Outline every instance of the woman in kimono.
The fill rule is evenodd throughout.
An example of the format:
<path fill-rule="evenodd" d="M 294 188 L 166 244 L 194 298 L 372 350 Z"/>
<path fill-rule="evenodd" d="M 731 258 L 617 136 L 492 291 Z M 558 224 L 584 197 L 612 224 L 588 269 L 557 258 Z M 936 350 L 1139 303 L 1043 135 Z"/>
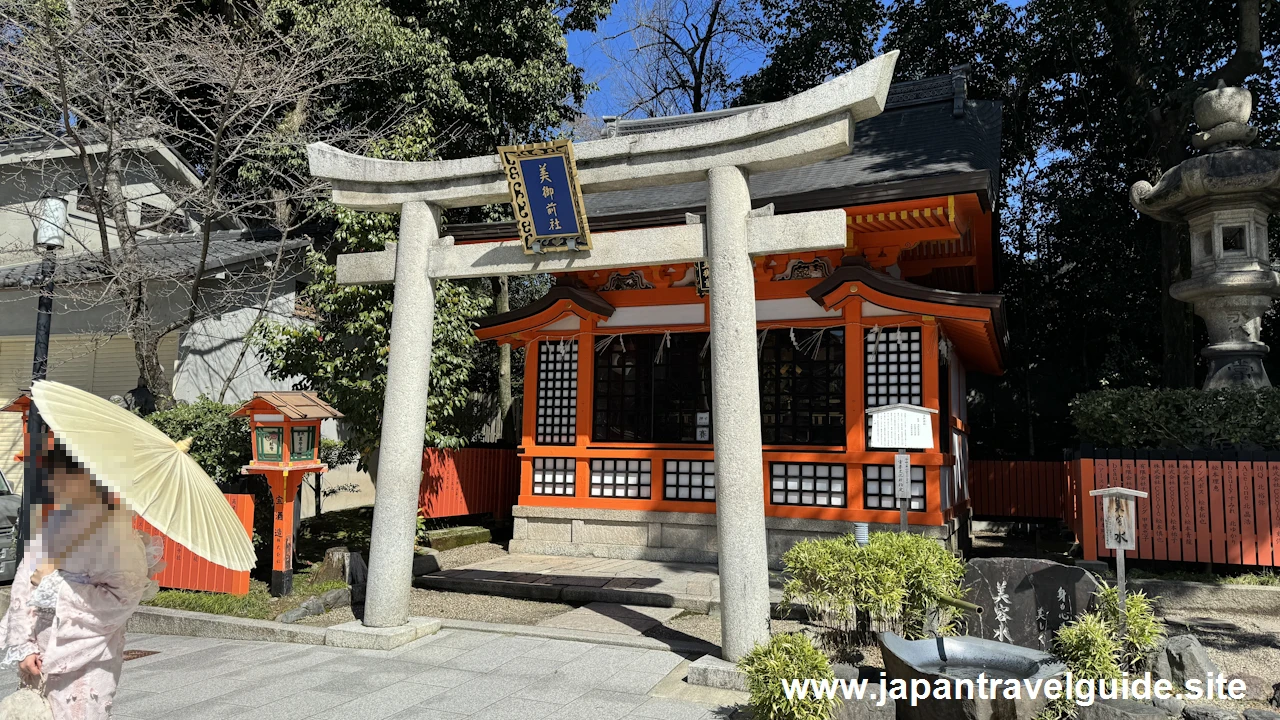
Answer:
<path fill-rule="evenodd" d="M 9 610 L 0 622 L 0 635 L 7 646 L 0 666 L 18 668 L 24 683 L 38 688 L 42 678 L 55 720 L 104 720 L 108 718 L 122 668 L 126 623 L 142 600 L 154 594 L 156 585 L 149 577 L 159 570 L 159 543 L 132 528 L 133 513 L 94 480 L 93 476 L 56 442 L 39 460 L 48 471 L 48 485 L 54 505 L 42 528 L 34 536 L 13 581 Z"/>

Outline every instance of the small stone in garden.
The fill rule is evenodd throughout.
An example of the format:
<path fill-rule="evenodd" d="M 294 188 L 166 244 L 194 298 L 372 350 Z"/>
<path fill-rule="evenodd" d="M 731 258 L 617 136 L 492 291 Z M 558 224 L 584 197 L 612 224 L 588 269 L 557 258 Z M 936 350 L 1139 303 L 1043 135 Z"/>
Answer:
<path fill-rule="evenodd" d="M 1217 677 L 1221 672 L 1197 638 L 1192 635 L 1179 635 L 1169 639 L 1165 648 L 1169 666 L 1169 679 L 1177 686 L 1186 687 L 1186 680 L 1194 678 L 1203 681 L 1208 676 Z"/>
<path fill-rule="evenodd" d="M 1280 681 L 1272 686 L 1273 693 L 1268 703 L 1275 707 L 1280 707 Z"/>
<path fill-rule="evenodd" d="M 869 679 L 867 685 L 866 693 L 862 699 L 852 698 L 848 700 L 842 700 L 842 704 L 835 709 L 832 715 L 832 720 L 896 720 L 896 700 L 887 699 L 882 706 L 878 704 L 880 700 L 880 687 L 877 680 Z M 836 677 L 842 677 L 841 673 L 837 672 Z"/>
<path fill-rule="evenodd" d="M 283 613 L 276 617 L 276 621 L 281 623 L 292 624 L 296 623 L 306 617 L 312 615 L 305 608 L 297 607 Z"/>
<path fill-rule="evenodd" d="M 1165 720 L 1166 716 L 1165 711 L 1147 703 L 1134 700 L 1114 699 L 1116 700 L 1097 700 L 1092 705 L 1079 707 L 1077 713 L 1077 720 Z"/>
<path fill-rule="evenodd" d="M 1270 690 L 1269 683 L 1261 678 L 1253 675 L 1241 674 L 1234 677 L 1233 679 L 1244 681 L 1245 686 L 1245 698 L 1251 700 L 1263 700 L 1268 698 Z"/>
<path fill-rule="evenodd" d="M 1168 716 L 1175 717 L 1181 717 L 1186 704 L 1184 700 L 1174 697 L 1167 698 L 1152 698 L 1152 705 L 1165 712 Z"/>
<path fill-rule="evenodd" d="M 321 601 L 326 609 L 349 606 L 351 603 L 351 596 L 349 588 L 340 588 L 324 592 L 320 597 Z"/>
<path fill-rule="evenodd" d="M 318 597 L 314 596 L 310 596 L 301 603 L 300 608 L 306 610 L 309 615 L 318 615 L 325 613 L 325 606 L 322 600 Z"/>
<path fill-rule="evenodd" d="M 1258 709 L 1247 709 L 1243 711 L 1244 720 L 1280 720 L 1280 713 Z"/>
<path fill-rule="evenodd" d="M 1234 711 L 1219 707 L 1208 705 L 1190 705 L 1183 709 L 1183 718 L 1186 720 L 1241 720 L 1240 714 Z"/>
<path fill-rule="evenodd" d="M 966 627 L 969 635 L 1044 651 L 1048 650 L 1054 635 L 1059 628 L 1087 611 L 1099 587 L 1096 577 L 1081 568 L 1038 559 L 1001 557 L 997 558 L 976 558 L 968 562 L 964 579 L 965 599 L 983 608 L 983 614 L 966 614 Z"/>

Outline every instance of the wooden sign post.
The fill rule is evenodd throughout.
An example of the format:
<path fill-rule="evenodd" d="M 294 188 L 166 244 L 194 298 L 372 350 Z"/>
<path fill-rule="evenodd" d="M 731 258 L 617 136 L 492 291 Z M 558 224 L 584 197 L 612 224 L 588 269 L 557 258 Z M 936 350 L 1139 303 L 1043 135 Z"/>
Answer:
<path fill-rule="evenodd" d="M 1117 588 L 1120 636 L 1124 638 L 1126 621 L 1125 600 L 1126 593 L 1125 580 L 1125 551 L 1136 548 L 1136 498 L 1148 498 L 1149 493 L 1122 487 L 1110 487 L 1091 491 L 1090 496 L 1097 496 L 1103 498 L 1103 531 L 1106 548 L 1114 550 L 1116 555 Z"/>
<path fill-rule="evenodd" d="M 933 448 L 933 429 L 931 415 L 937 414 L 938 410 L 906 404 L 894 404 L 867 409 L 871 424 L 870 447 L 881 449 L 896 449 L 894 468 L 895 494 L 900 510 L 900 532 L 908 532 L 908 512 L 911 500 L 911 469 L 909 449 L 926 450 Z"/>

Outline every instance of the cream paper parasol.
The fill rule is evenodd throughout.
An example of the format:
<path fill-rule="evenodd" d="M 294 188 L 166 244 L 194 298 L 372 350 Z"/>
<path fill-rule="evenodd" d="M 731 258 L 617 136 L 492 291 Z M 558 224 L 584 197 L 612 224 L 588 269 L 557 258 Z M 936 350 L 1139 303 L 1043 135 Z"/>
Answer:
<path fill-rule="evenodd" d="M 141 418 L 111 402 L 74 387 L 50 381 L 36 381 L 32 388 L 33 400 L 41 416 L 71 455 L 92 472 L 95 479 L 124 500 L 127 506 L 168 537 L 206 560 L 233 570 L 250 570 L 256 563 L 254 549 L 246 531 L 215 483 L 186 452 L 189 440 L 177 443 Z"/>

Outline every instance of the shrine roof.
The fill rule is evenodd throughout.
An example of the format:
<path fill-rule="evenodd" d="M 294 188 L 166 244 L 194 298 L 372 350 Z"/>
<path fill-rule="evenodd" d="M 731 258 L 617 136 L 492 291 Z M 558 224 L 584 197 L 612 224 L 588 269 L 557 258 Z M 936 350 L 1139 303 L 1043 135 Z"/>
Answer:
<path fill-rule="evenodd" d="M 292 420 L 307 420 L 333 418 L 341 418 L 343 415 L 319 397 L 316 393 L 308 391 L 261 391 L 255 392 L 252 399 L 233 412 L 232 416 L 248 415 L 255 409 L 261 409 L 266 404 Z"/>
<path fill-rule="evenodd" d="M 985 207 L 998 206 L 1001 121 L 1001 102 L 966 99 L 962 75 L 947 75 L 929 79 L 893 84 L 883 113 L 856 124 L 851 152 L 842 157 L 794 169 L 756 174 L 749 179 L 754 206 L 774 203 L 778 213 L 858 205 L 969 192 L 977 194 Z M 706 200 L 706 182 L 702 182 L 591 194 L 584 197 L 592 229 L 601 231 L 684 222 L 684 213 L 703 213 Z M 618 121 L 610 126 L 618 135 L 666 130 L 718 119 L 750 108 L 734 109 L 669 117 Z M 446 231 L 460 241 L 514 236 L 512 223 L 453 224 Z"/>

